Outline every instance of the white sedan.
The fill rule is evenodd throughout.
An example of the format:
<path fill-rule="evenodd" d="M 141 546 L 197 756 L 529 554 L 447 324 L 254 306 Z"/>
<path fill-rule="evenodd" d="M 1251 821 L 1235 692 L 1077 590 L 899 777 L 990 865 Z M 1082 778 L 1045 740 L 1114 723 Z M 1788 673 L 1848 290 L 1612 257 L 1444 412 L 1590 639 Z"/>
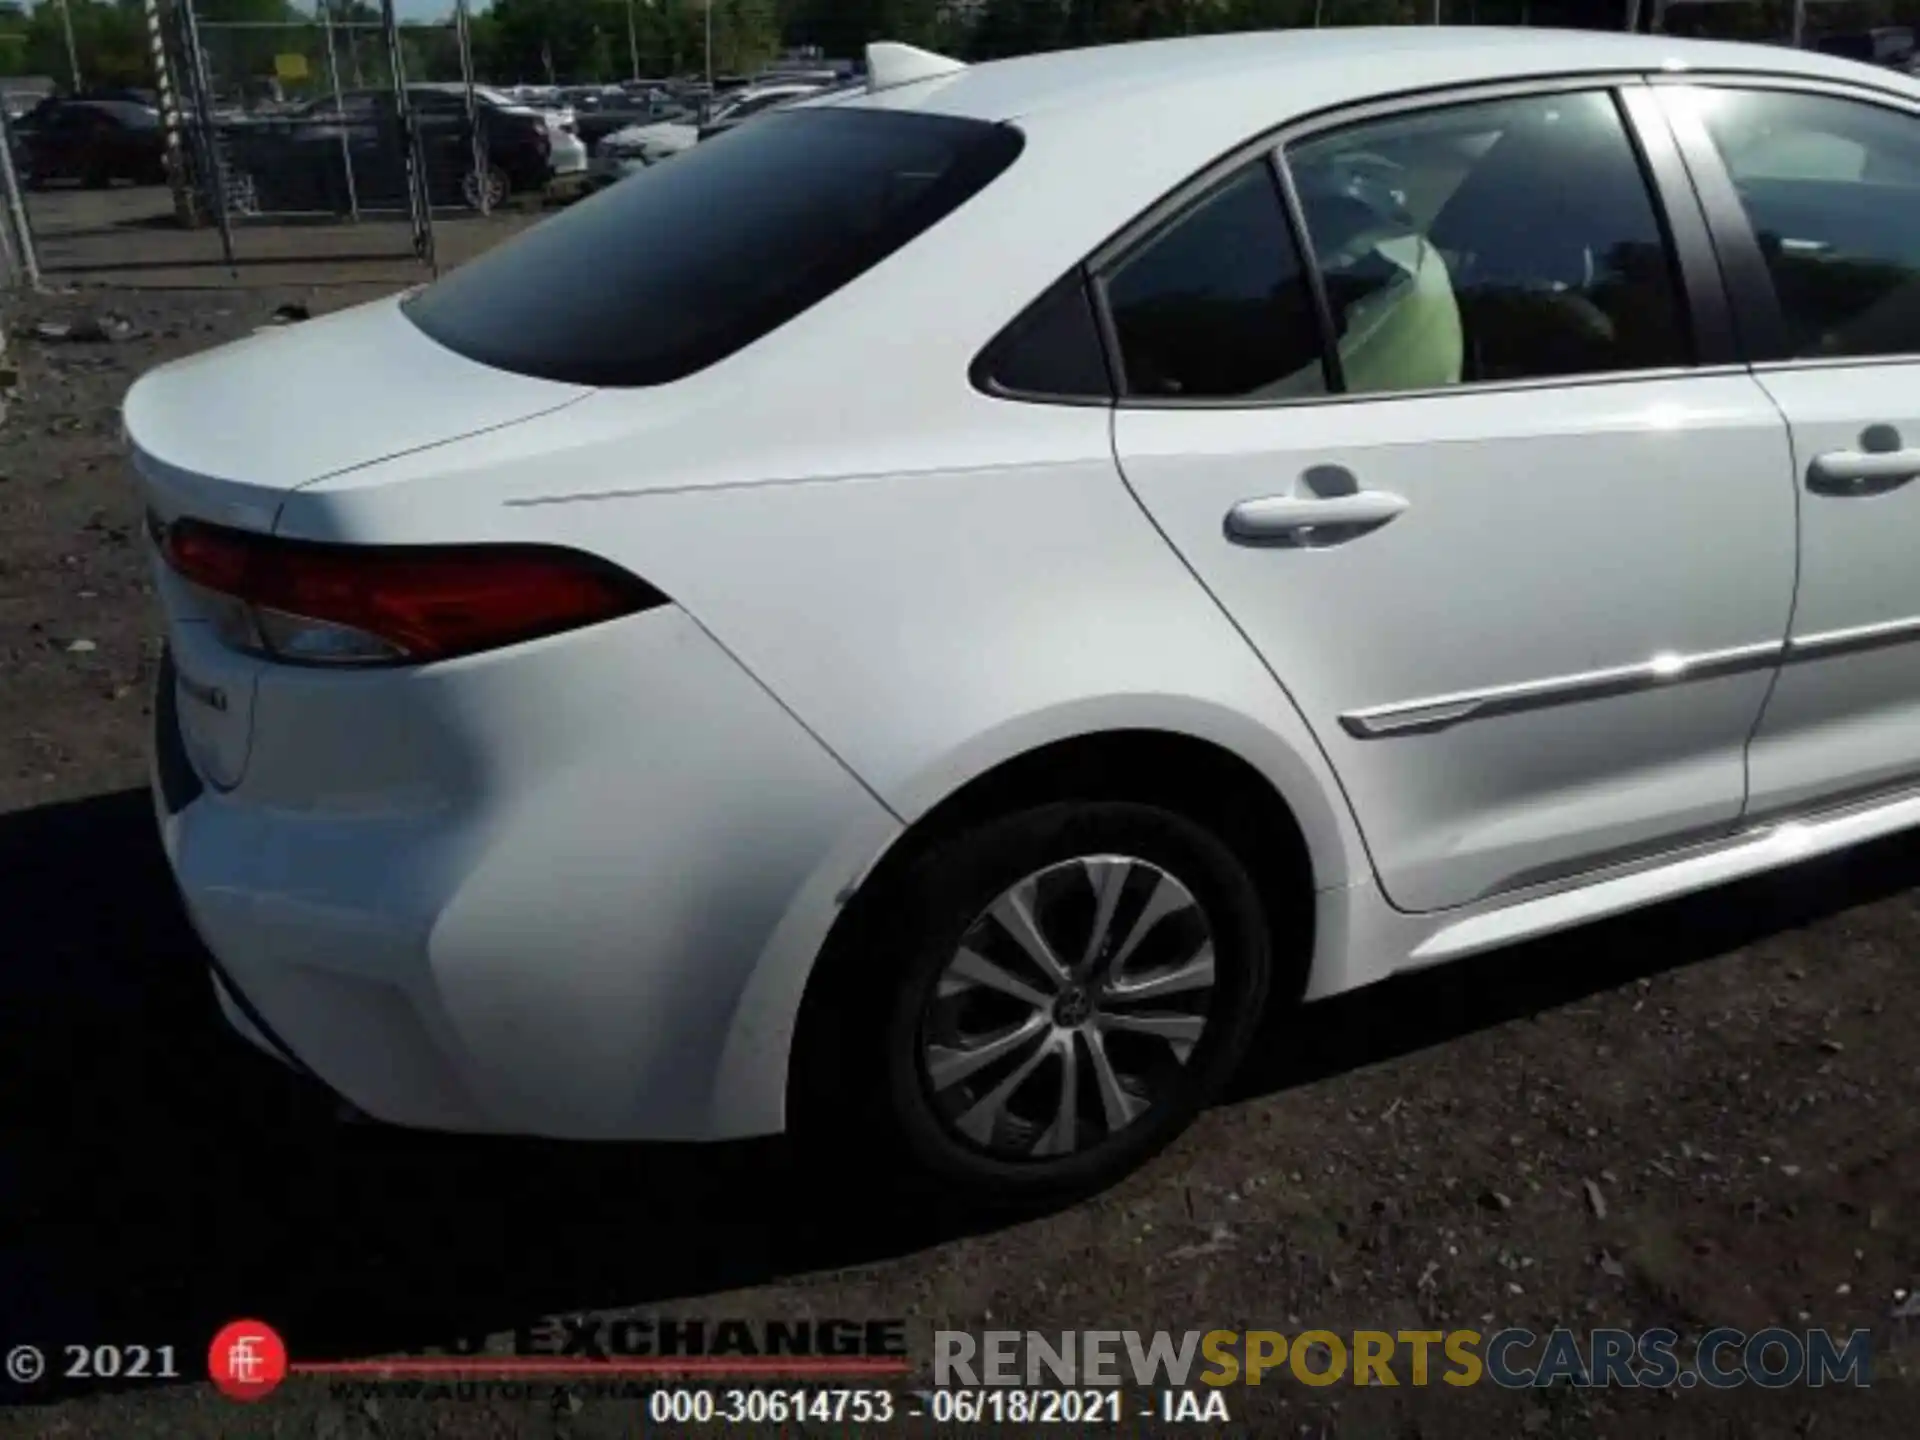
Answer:
<path fill-rule="evenodd" d="M 132 388 L 124 417 L 150 524 L 172 655 L 157 703 L 156 795 L 164 843 L 234 1026 L 375 1117 L 414 1126 L 597 1139 L 709 1139 L 780 1132 L 972 1194 L 1026 1202 L 1109 1182 L 1175 1136 L 1256 1044 L 1285 1045 L 1319 998 L 1920 825 L 1920 83 L 1819 55 L 1608 34 L 1407 28 L 1213 36 L 978 65 L 877 45 L 868 91 L 806 102 L 602 194 L 424 288 L 168 365 Z"/>
<path fill-rule="evenodd" d="M 679 119 L 625 127 L 604 138 L 595 149 L 596 169 L 613 180 L 692 148 L 699 140 L 703 126 L 693 119 Z M 747 88 L 713 111 L 709 125 L 730 126 L 751 117 L 820 93 L 825 87 L 821 84 L 805 82 L 771 84 Z"/>

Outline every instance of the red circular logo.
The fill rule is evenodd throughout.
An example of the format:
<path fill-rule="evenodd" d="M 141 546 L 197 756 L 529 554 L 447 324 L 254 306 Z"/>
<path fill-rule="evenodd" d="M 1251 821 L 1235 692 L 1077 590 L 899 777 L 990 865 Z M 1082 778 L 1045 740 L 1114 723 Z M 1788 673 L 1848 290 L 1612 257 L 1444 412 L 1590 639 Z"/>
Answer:
<path fill-rule="evenodd" d="M 208 1360 L 210 1377 L 219 1389 L 231 1399 L 250 1402 L 262 1399 L 278 1385 L 287 1373 L 288 1359 L 284 1342 L 273 1328 L 262 1321 L 244 1319 L 228 1323 L 216 1334 L 209 1349 Z"/>

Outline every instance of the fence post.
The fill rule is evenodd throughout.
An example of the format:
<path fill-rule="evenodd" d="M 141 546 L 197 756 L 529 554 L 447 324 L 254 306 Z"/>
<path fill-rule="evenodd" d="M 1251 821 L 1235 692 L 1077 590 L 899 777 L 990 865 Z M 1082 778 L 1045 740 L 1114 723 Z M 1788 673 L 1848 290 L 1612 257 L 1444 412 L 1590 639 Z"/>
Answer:
<path fill-rule="evenodd" d="M 319 0 L 318 9 L 323 27 L 328 66 L 335 106 L 340 120 L 340 147 L 351 217 L 356 223 L 361 218 L 349 139 L 346 109 L 340 79 L 332 16 L 333 0 Z"/>
<path fill-rule="evenodd" d="M 4 186 L 7 222 L 14 232 L 19 269 L 29 285 L 36 290 L 41 289 L 41 276 L 30 223 L 13 160 L 13 137 L 4 106 L 0 104 L 0 186 Z"/>
<path fill-rule="evenodd" d="M 486 138 L 482 133 L 479 109 L 475 93 L 468 0 L 455 0 L 456 31 L 463 78 L 467 121 L 471 139 L 471 163 L 476 188 L 477 208 L 483 217 L 491 214 L 489 187 L 491 167 Z"/>
<path fill-rule="evenodd" d="M 436 277 L 439 273 L 431 208 L 431 196 L 423 149 L 411 105 L 400 32 L 393 0 L 381 0 L 381 22 L 390 53 L 394 97 L 405 157 L 415 253 Z"/>
<path fill-rule="evenodd" d="M 185 228 L 197 227 L 201 217 L 193 192 L 184 148 L 181 137 L 182 118 L 169 57 L 161 0 L 143 0 L 150 52 L 164 135 L 164 163 L 177 221 Z"/>
<path fill-rule="evenodd" d="M 239 274 L 235 255 L 229 210 L 228 177 L 213 116 L 213 100 L 210 90 L 210 80 L 193 0 L 178 0 L 191 94 L 194 104 L 202 178 L 211 190 L 210 198 L 222 245 L 223 257 L 230 273 L 237 279 Z"/>

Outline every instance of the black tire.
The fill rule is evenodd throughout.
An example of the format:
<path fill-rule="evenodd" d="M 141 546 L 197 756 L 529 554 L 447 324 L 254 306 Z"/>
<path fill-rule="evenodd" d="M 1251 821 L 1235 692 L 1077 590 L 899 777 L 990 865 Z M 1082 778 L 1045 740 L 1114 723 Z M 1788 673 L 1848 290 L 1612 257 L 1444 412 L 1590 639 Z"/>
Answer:
<path fill-rule="evenodd" d="M 514 193 L 511 178 L 499 164 L 490 164 L 483 178 L 469 169 L 462 179 L 461 186 L 462 201 L 468 208 L 477 212 L 484 208 L 490 211 L 504 206 Z M 485 190 L 484 198 L 482 192 L 483 185 Z"/>
<path fill-rule="evenodd" d="M 1064 802 L 1023 810 L 969 829 L 922 855 L 877 897 L 809 990 L 795 1053 L 793 1132 L 803 1152 L 969 1203 L 1019 1208 L 1051 1204 L 1105 1188 L 1165 1148 L 1220 1093 L 1243 1058 L 1261 1022 L 1273 972 L 1272 939 L 1256 885 L 1235 853 L 1208 829 L 1168 809 L 1134 802 Z M 994 1153 L 958 1134 L 936 1099 L 923 1056 L 924 1029 L 936 984 L 984 910 L 1021 879 L 1080 858 L 1128 856 L 1175 879 L 1190 894 L 1211 939 L 1214 966 L 1211 992 L 1200 1002 L 1206 1026 L 1181 1065 L 1164 1065 L 1145 1112 L 1069 1154 L 1041 1159 Z M 1082 1110 L 1095 1109 L 1088 1130 L 1102 1130 L 1095 1093 L 1081 1083 Z M 1089 1074 L 1086 1042 L 1066 1042 L 1080 1073 Z"/>

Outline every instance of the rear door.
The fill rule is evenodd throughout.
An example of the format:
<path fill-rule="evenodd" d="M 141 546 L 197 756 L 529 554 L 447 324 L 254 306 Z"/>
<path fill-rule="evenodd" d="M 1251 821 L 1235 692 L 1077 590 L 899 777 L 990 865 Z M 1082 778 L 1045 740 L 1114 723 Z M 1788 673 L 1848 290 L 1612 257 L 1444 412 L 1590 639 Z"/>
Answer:
<path fill-rule="evenodd" d="M 460 204 L 464 182 L 473 172 L 475 160 L 472 131 L 463 95 L 436 90 L 416 88 L 410 91 L 409 99 L 414 119 L 419 131 L 429 189 L 434 205 Z"/>
<path fill-rule="evenodd" d="M 1705 230 L 1666 130 L 1642 86 L 1624 98 L 1594 82 L 1424 98 L 1322 121 L 1233 166 L 1143 225 L 1100 264 L 1100 290 L 1126 385 L 1114 428 L 1121 469 L 1148 512 L 1258 649 L 1306 717 L 1345 786 L 1388 897 L 1405 910 L 1445 908 L 1727 832 L 1743 809 L 1745 740 L 1760 714 L 1785 631 L 1793 584 L 1794 506 L 1784 422 L 1763 391 L 1737 362 Z"/>
<path fill-rule="evenodd" d="M 41 124 L 36 148 L 35 169 L 41 176 L 51 178 L 82 178 L 87 172 L 99 116 L 91 107 L 81 104 L 58 105 Z"/>
<path fill-rule="evenodd" d="M 1785 664 L 1751 748 L 1752 806 L 1757 816 L 1865 797 L 1920 783 L 1920 159 L 1920 101 L 1878 91 L 1760 85 L 1750 80 L 1660 86 L 1708 209 L 1756 356 L 1755 373 L 1791 425 L 1800 531 L 1799 582 Z"/>

